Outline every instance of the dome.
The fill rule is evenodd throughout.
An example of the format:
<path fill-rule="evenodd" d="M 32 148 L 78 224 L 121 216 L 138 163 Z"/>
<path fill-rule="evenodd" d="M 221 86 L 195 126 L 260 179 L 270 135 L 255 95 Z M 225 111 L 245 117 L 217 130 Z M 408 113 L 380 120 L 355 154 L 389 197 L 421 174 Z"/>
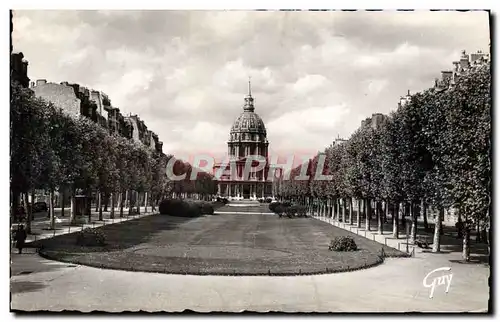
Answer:
<path fill-rule="evenodd" d="M 261 134 L 266 136 L 266 129 L 264 123 L 258 114 L 254 112 L 249 111 L 245 111 L 240 114 L 233 124 L 230 133 L 252 133 Z"/>

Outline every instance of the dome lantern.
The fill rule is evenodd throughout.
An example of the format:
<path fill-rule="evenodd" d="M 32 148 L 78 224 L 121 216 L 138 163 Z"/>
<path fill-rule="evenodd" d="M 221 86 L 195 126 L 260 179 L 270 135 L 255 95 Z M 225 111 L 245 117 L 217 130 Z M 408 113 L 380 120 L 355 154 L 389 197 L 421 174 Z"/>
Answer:
<path fill-rule="evenodd" d="M 243 109 L 247 112 L 254 112 L 254 100 L 251 94 L 251 81 L 249 76 L 248 87 L 248 94 L 245 98 L 245 104 Z"/>

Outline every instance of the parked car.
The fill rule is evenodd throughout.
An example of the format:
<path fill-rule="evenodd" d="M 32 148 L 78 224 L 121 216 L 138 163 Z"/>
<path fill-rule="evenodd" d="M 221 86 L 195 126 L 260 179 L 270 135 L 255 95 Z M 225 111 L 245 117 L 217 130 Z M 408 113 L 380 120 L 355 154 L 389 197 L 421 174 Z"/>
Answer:
<path fill-rule="evenodd" d="M 35 202 L 33 205 L 33 213 L 40 212 L 44 212 L 48 211 L 48 207 L 46 202 Z"/>

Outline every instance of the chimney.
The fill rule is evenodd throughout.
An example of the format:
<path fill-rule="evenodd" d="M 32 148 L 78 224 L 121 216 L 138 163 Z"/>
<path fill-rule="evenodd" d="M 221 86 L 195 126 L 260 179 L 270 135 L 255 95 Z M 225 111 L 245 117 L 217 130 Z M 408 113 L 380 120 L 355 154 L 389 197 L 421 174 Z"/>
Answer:
<path fill-rule="evenodd" d="M 469 56 L 464 49 L 462 52 L 462 57 L 460 59 L 460 67 L 464 69 L 466 69 L 470 67 Z"/>
<path fill-rule="evenodd" d="M 45 85 L 47 82 L 47 80 L 45 79 L 40 79 L 36 81 L 36 86 Z"/>

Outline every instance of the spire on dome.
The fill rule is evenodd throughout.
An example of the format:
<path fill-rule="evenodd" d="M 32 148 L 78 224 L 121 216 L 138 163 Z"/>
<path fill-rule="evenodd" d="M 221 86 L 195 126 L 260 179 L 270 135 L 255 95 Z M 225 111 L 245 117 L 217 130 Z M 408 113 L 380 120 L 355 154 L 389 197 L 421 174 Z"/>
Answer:
<path fill-rule="evenodd" d="M 248 112 L 252 112 L 254 111 L 254 107 L 253 102 L 254 100 L 252 96 L 251 95 L 251 77 L 249 77 L 248 84 L 248 94 L 245 98 L 245 100 L 244 111 Z"/>
<path fill-rule="evenodd" d="M 249 76 L 248 85 L 248 96 L 251 97 L 251 76 Z"/>

